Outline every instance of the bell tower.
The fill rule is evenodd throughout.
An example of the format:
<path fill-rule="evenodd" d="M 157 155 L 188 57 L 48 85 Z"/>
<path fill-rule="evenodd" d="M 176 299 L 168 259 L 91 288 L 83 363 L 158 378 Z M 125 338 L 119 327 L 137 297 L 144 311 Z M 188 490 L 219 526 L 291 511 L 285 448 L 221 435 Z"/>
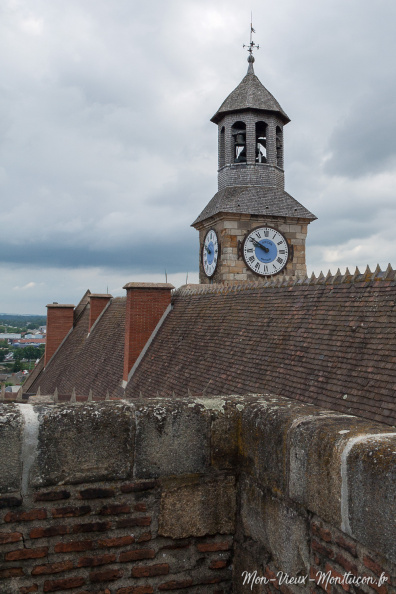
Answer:
<path fill-rule="evenodd" d="M 200 256 L 200 283 L 219 283 L 248 280 L 265 280 L 276 274 L 305 277 L 306 273 L 305 246 L 308 224 L 317 218 L 284 190 L 284 147 L 283 128 L 290 120 L 278 102 L 255 75 L 253 50 L 256 46 L 250 39 L 247 75 L 225 100 L 211 119 L 218 127 L 218 191 L 191 226 L 199 230 Z"/>

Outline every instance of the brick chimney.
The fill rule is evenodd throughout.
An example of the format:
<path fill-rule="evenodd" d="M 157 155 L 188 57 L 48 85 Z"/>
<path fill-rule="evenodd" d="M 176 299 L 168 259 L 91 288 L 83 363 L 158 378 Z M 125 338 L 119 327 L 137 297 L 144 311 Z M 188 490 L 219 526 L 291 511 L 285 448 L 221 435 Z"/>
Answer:
<path fill-rule="evenodd" d="M 126 315 L 125 335 L 124 364 L 123 380 L 127 382 L 129 373 L 164 313 L 171 303 L 171 290 L 175 288 L 169 283 L 164 284 L 130 282 L 123 287 L 127 292 Z"/>
<path fill-rule="evenodd" d="M 47 305 L 47 326 L 46 343 L 44 365 L 45 366 L 53 355 L 73 325 L 74 305 L 68 304 L 63 304 L 53 303 Z"/>
<path fill-rule="evenodd" d="M 92 327 L 95 322 L 107 305 L 112 297 L 112 295 L 108 294 L 91 294 L 89 298 L 90 305 L 89 328 L 89 333 Z"/>

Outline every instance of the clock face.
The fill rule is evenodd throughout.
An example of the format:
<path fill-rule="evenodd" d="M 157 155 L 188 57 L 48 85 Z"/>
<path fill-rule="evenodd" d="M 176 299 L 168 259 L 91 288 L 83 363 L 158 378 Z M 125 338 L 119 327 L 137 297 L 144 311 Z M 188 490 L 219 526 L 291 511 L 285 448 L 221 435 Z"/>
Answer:
<path fill-rule="evenodd" d="M 203 245 L 202 256 L 202 260 L 203 268 L 205 273 L 207 277 L 212 277 L 216 269 L 219 256 L 219 245 L 217 235 L 215 231 L 212 229 L 207 232 Z"/>
<path fill-rule="evenodd" d="M 269 227 L 263 226 L 252 230 L 245 238 L 242 251 L 245 262 L 250 269 L 255 273 L 261 276 L 269 276 L 277 274 L 286 266 L 289 254 L 289 249 L 286 238 L 278 231 Z"/>

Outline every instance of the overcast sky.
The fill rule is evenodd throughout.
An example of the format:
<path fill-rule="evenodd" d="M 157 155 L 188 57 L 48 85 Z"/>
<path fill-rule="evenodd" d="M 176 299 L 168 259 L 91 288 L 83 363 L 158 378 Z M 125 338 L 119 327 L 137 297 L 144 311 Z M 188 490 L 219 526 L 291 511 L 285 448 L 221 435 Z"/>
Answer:
<path fill-rule="evenodd" d="M 169 281 L 176 285 L 198 281 L 198 234 L 190 225 L 217 190 L 217 127 L 208 120 L 247 72 L 246 51 L 241 46 L 249 41 L 250 6 L 260 50 L 256 53 L 255 72 L 292 120 L 285 129 L 285 158 L 286 190 L 319 217 L 309 227 L 307 247 L 308 271 L 314 272 L 396 263 L 396 75 L 396 4 L 394 0 L 251 0 L 250 5 L 239 0 L 2 0 L 0 7 L 0 313 L 44 313 L 47 302 L 77 303 L 85 291 L 123 295 L 122 285 L 133 280 L 164 281 L 166 268 Z"/>

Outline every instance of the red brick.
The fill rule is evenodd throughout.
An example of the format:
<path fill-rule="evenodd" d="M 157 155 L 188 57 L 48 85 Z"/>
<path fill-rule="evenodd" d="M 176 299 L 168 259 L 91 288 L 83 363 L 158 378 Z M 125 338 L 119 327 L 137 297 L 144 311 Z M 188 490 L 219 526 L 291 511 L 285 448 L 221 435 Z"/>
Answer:
<path fill-rule="evenodd" d="M 390 577 L 389 573 L 385 572 L 384 571 L 382 567 L 370 557 L 368 555 L 364 555 L 363 557 L 363 561 L 364 565 L 379 577 L 383 574 L 383 571 L 388 579 L 389 581 Z"/>
<path fill-rule="evenodd" d="M 278 590 L 280 589 L 279 586 L 278 579 L 277 581 L 276 574 L 267 566 L 266 565 L 264 573 L 265 577 L 269 579 L 274 587 Z"/>
<path fill-rule="evenodd" d="M 227 542 L 214 542 L 212 543 L 201 543 L 197 545 L 197 548 L 199 552 L 210 552 L 223 551 L 230 550 L 231 546 L 231 543 Z"/>
<path fill-rule="evenodd" d="M 93 522 L 91 523 L 74 524 L 72 528 L 73 533 L 86 533 L 97 532 L 108 531 L 111 527 L 111 522 Z"/>
<path fill-rule="evenodd" d="M 169 572 L 169 564 L 156 564 L 158 565 L 146 566 L 136 566 L 132 568 L 131 573 L 131 577 L 137 578 L 148 577 L 152 577 L 162 575 L 167 575 Z"/>
<path fill-rule="evenodd" d="M 312 567 L 310 569 L 310 578 L 316 582 L 319 587 L 326 591 L 327 594 L 331 594 L 332 589 L 330 584 L 326 584 L 326 582 L 323 582 L 319 583 L 320 577 L 321 577 L 320 573 L 318 576 L 318 571 L 316 568 Z"/>
<path fill-rule="evenodd" d="M 68 306 L 63 307 L 60 303 L 59 305 L 51 305 L 47 306 L 47 330 L 45 351 L 44 360 L 44 365 L 46 365 L 61 343 L 73 325 L 74 311 L 74 307 Z"/>
<path fill-rule="evenodd" d="M 130 512 L 130 506 L 126 504 L 114 504 L 110 505 L 107 505 L 102 507 L 98 513 L 100 515 L 114 515 L 128 513 Z"/>
<path fill-rule="evenodd" d="M 12 567 L 14 568 L 9 568 L 0 570 L 0 578 L 6 578 L 19 577 L 24 575 L 24 572 L 22 568 L 16 568 Z"/>
<path fill-rule="evenodd" d="M 9 507 L 18 507 L 22 505 L 22 500 L 18 498 L 14 497 L 1 497 L 0 500 L 0 509 L 6 508 Z"/>
<path fill-rule="evenodd" d="M 162 287 L 144 287 L 130 286 L 126 285 L 125 287 L 127 294 L 125 320 L 124 372 L 123 373 L 123 379 L 127 381 L 129 372 L 165 311 L 171 302 L 171 292 L 170 288 Z"/>
<path fill-rule="evenodd" d="M 143 542 L 144 542 L 148 541 L 152 539 L 152 535 L 151 532 L 144 532 L 146 533 L 142 533 L 137 540 L 138 543 Z"/>
<path fill-rule="evenodd" d="M 347 571 L 350 572 L 356 576 L 358 575 L 358 570 L 357 566 L 353 563 L 352 564 L 349 560 L 339 553 L 337 553 L 335 557 L 335 561 L 340 565 Z"/>
<path fill-rule="evenodd" d="M 186 580 L 175 581 L 177 580 L 170 581 L 159 585 L 158 588 L 161 591 L 166 591 L 187 588 L 193 585 L 193 583 L 192 579 L 184 579 Z"/>
<path fill-rule="evenodd" d="M 387 594 L 388 590 L 385 584 L 381 584 L 383 585 L 379 586 L 376 579 L 374 579 L 374 581 L 369 583 L 368 585 L 369 587 L 374 589 L 378 594 Z M 367 577 L 372 577 L 365 574 L 364 573 L 364 577 L 369 578 Z"/>
<path fill-rule="evenodd" d="M 136 518 L 128 518 L 121 520 L 117 521 L 117 528 L 126 528 L 140 526 L 149 526 L 151 523 L 151 517 L 140 517 Z"/>
<path fill-rule="evenodd" d="M 140 512 L 145 512 L 147 511 L 147 507 L 146 504 L 142 503 L 138 503 L 134 506 L 134 510 Z"/>
<path fill-rule="evenodd" d="M 32 571 L 32 575 L 38 575 L 56 573 L 67 571 L 74 568 L 73 561 L 66 561 L 64 562 L 54 563 L 42 565 L 34 567 Z"/>
<path fill-rule="evenodd" d="M 30 538 L 34 539 L 35 538 L 41 538 L 62 535 L 66 534 L 70 532 L 70 528 L 66 526 L 51 526 L 44 528 L 45 527 L 40 527 L 32 529 L 29 534 Z"/>
<path fill-rule="evenodd" d="M 190 546 L 191 542 L 188 540 L 178 540 L 173 542 L 173 543 L 168 545 L 164 545 L 161 549 L 172 550 L 178 549 L 187 548 Z"/>
<path fill-rule="evenodd" d="M 89 320 L 89 333 L 93 325 L 109 302 L 111 295 L 90 295 Z"/>
<path fill-rule="evenodd" d="M 313 522 L 312 521 L 311 527 L 313 534 L 314 534 L 326 542 L 331 542 L 332 540 L 332 536 L 329 530 L 323 528 L 320 524 Z"/>
<path fill-rule="evenodd" d="M 326 563 L 325 568 L 325 573 L 330 572 L 330 573 L 332 577 L 340 580 L 339 586 L 344 590 L 348 592 L 350 591 L 350 585 L 346 583 L 342 583 L 341 581 L 344 577 L 344 575 L 335 570 L 329 563 Z"/>
<path fill-rule="evenodd" d="M 52 510 L 52 514 L 53 518 L 72 517 L 76 517 L 80 516 L 85 515 L 91 512 L 91 506 L 82 506 L 78 507 L 68 506 L 69 507 L 55 508 Z"/>
<path fill-rule="evenodd" d="M 112 554 L 105 554 L 105 555 L 89 557 L 83 557 L 79 559 L 78 563 L 78 567 L 92 567 L 107 564 L 116 561 L 116 555 Z"/>
<path fill-rule="evenodd" d="M 108 488 L 88 488 L 79 492 L 79 498 L 84 499 L 88 499 L 103 498 L 114 497 L 115 493 L 114 489 Z"/>
<path fill-rule="evenodd" d="M 93 545 L 94 545 L 94 541 L 88 540 L 83 541 L 73 541 L 64 543 L 60 543 L 56 544 L 54 549 L 56 553 L 60 553 L 78 551 L 83 551 L 92 549 Z"/>
<path fill-rule="evenodd" d="M 222 569 L 226 567 L 227 567 L 227 561 L 221 560 L 214 560 L 210 562 L 209 569 Z"/>
<path fill-rule="evenodd" d="M 155 557 L 155 551 L 151 549 L 136 549 L 138 550 L 129 551 L 121 553 L 119 558 L 119 562 L 127 562 L 136 560 L 147 559 L 151 559 Z"/>
<path fill-rule="evenodd" d="M 131 544 L 135 542 L 135 540 L 133 536 L 124 536 L 122 537 L 118 537 L 107 539 L 103 539 L 98 541 L 98 546 L 103 547 L 101 548 L 110 547 L 114 547 L 125 546 Z"/>
<path fill-rule="evenodd" d="M 207 585 L 219 583 L 225 580 L 221 577 L 214 577 L 212 578 L 206 578 L 198 581 L 197 584 L 203 585 Z"/>
<path fill-rule="evenodd" d="M 48 552 L 48 547 L 42 547 L 44 548 L 30 549 L 26 549 L 26 548 L 6 553 L 5 556 L 5 560 L 10 561 L 20 560 L 27 559 L 41 558 L 46 556 Z"/>
<path fill-rule="evenodd" d="M 43 592 L 50 592 L 74 588 L 79 587 L 85 584 L 85 578 L 81 577 L 73 577 L 69 578 L 61 579 L 57 580 L 45 581 L 44 584 Z"/>
<path fill-rule="evenodd" d="M 35 509 L 27 512 L 8 512 L 4 518 L 4 521 L 8 523 L 10 522 L 14 522 L 38 520 L 47 519 L 47 514 L 46 510 L 42 509 Z"/>
<path fill-rule="evenodd" d="M 355 543 L 350 540 L 345 539 L 342 535 L 336 535 L 335 538 L 335 542 L 340 546 L 349 552 L 352 556 L 357 557 L 357 549 Z"/>
<path fill-rule="evenodd" d="M 121 588 L 121 590 L 117 590 L 117 594 L 154 594 L 154 589 L 150 586 L 130 586 L 127 588 Z"/>
<path fill-rule="evenodd" d="M 115 581 L 123 576 L 123 571 L 119 569 L 109 569 L 104 571 L 98 572 L 91 572 L 89 576 L 90 582 L 95 583 L 109 581 Z"/>
<path fill-rule="evenodd" d="M 46 492 L 36 493 L 34 497 L 35 501 L 54 501 L 66 499 L 70 498 L 71 494 L 67 491 L 66 490 L 63 490 L 59 491 L 50 491 Z"/>
<path fill-rule="evenodd" d="M 139 492 L 153 489 L 158 486 L 159 486 L 159 482 L 158 480 L 154 480 L 152 481 L 144 481 L 136 483 L 125 484 L 120 487 L 121 493 Z"/>
<path fill-rule="evenodd" d="M 22 540 L 22 534 L 18 532 L 10 532 L 6 533 L 1 531 L 0 536 L 0 545 L 5 544 L 16 542 Z"/>
<path fill-rule="evenodd" d="M 38 586 L 37 584 L 33 584 L 33 585 L 25 587 L 20 587 L 19 592 L 20 590 L 20 594 L 28 594 L 32 592 L 37 592 L 38 590 Z"/>
<path fill-rule="evenodd" d="M 334 557 L 334 553 L 333 550 L 321 544 L 317 541 L 313 539 L 311 539 L 311 546 L 312 550 L 322 555 L 331 559 L 335 558 Z"/>

